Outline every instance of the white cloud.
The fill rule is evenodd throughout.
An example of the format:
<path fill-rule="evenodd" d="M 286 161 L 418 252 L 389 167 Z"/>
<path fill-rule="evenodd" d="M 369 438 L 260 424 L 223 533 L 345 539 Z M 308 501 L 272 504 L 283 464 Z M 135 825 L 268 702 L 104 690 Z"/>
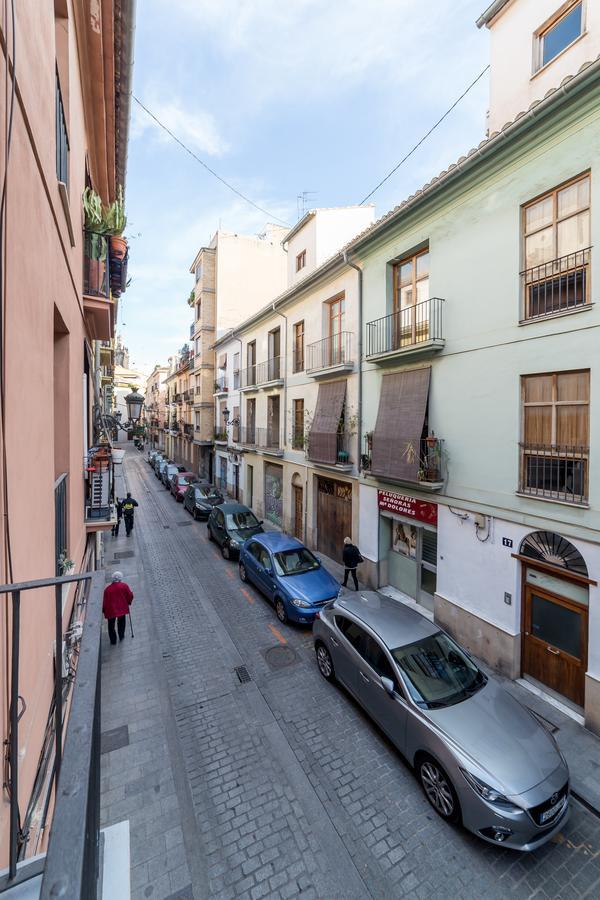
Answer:
<path fill-rule="evenodd" d="M 185 109 L 178 100 L 163 101 L 152 95 L 140 98 L 157 119 L 171 131 L 178 138 L 192 149 L 213 156 L 223 156 L 229 149 L 228 144 L 221 134 L 215 119 L 211 113 L 198 109 Z M 134 101 L 132 114 L 131 135 L 132 140 L 144 137 L 150 132 L 160 142 L 168 142 L 173 139 Z"/>

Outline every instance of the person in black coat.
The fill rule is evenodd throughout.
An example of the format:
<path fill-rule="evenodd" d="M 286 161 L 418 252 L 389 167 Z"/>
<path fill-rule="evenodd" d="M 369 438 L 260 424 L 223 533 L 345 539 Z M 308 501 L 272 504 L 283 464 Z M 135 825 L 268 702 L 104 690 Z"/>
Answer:
<path fill-rule="evenodd" d="M 348 575 L 351 574 L 354 582 L 355 588 L 358 592 L 359 587 L 356 573 L 357 565 L 362 561 L 362 557 L 358 548 L 352 542 L 350 537 L 344 537 L 343 560 L 345 568 L 343 586 L 347 587 Z"/>

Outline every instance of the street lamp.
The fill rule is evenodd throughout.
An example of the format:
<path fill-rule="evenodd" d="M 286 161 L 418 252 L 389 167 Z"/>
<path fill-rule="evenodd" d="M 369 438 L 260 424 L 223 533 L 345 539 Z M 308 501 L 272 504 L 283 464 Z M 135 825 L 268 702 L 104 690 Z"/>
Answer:
<path fill-rule="evenodd" d="M 127 408 L 128 417 L 131 424 L 134 425 L 139 421 L 145 398 L 135 390 L 124 398 Z"/>
<path fill-rule="evenodd" d="M 229 409 L 226 408 L 222 410 L 222 415 L 225 423 L 226 429 L 230 424 L 233 428 L 239 426 L 240 422 L 239 416 L 229 421 L 231 413 L 230 413 Z"/>

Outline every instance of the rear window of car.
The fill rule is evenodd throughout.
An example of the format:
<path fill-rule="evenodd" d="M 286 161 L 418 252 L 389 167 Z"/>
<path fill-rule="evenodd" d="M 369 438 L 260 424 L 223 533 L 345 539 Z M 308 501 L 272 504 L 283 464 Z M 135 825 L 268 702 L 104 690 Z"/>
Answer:
<path fill-rule="evenodd" d="M 203 486 L 196 489 L 196 495 L 202 497 L 218 497 L 219 495 L 218 491 L 211 486 Z"/>

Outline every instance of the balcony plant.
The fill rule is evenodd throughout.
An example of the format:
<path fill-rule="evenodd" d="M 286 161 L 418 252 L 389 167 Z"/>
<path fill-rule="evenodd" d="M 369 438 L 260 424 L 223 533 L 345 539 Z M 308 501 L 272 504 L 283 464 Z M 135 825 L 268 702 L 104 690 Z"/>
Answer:
<path fill-rule="evenodd" d="M 123 186 L 119 186 L 115 200 L 111 203 L 106 212 L 105 219 L 107 232 L 110 236 L 111 257 L 121 260 L 125 259 L 127 252 L 127 240 L 122 236 L 127 221 L 124 209 Z"/>

